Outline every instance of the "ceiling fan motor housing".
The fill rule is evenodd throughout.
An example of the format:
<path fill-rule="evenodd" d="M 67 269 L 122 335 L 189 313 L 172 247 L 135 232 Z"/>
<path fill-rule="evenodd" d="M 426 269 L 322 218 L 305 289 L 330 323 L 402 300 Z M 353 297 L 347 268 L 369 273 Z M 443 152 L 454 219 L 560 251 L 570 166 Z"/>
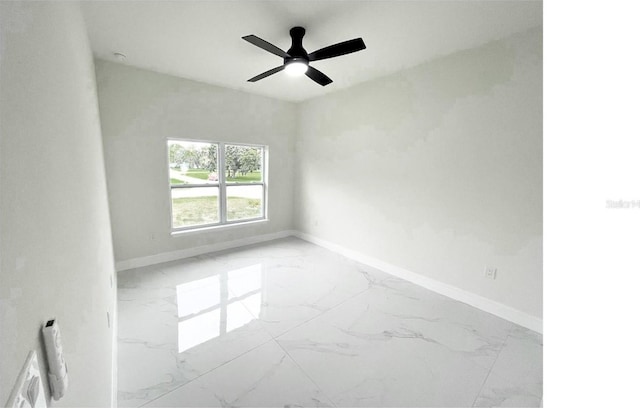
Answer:
<path fill-rule="evenodd" d="M 284 58 L 284 64 L 286 65 L 292 62 L 300 62 L 304 63 L 308 65 L 309 59 L 308 54 L 302 45 L 302 40 L 304 36 L 306 31 L 303 27 L 293 27 L 290 31 L 290 35 L 292 39 L 292 44 L 291 48 L 287 52 L 288 56 Z"/>

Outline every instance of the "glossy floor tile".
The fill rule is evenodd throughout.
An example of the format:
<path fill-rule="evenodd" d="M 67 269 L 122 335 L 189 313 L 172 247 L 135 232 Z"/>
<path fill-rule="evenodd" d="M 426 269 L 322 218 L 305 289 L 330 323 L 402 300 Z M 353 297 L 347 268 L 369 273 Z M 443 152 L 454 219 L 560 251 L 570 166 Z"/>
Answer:
<path fill-rule="evenodd" d="M 176 407 L 185 406 L 208 407 L 232 407 L 239 406 L 260 407 L 264 406 L 283 407 L 327 407 L 332 406 L 331 402 L 282 349 L 275 341 L 271 341 L 206 374 L 147 405 L 151 407 Z"/>
<path fill-rule="evenodd" d="M 415 407 L 424 406 L 539 406 L 542 396 L 542 336 L 469 306 L 434 293 L 293 237 L 251 247 L 121 272 L 118 278 L 119 335 L 118 406 L 263 406 L 276 407 L 319 406 Z"/>

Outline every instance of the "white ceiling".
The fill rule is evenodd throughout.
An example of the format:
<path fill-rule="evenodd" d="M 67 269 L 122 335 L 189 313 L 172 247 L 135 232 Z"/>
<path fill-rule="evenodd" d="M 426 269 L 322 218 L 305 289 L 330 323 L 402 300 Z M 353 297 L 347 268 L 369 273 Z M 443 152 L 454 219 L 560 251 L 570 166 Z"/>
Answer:
<path fill-rule="evenodd" d="M 127 55 L 126 64 L 230 88 L 290 101 L 299 101 L 338 90 L 419 64 L 432 58 L 479 45 L 542 24 L 542 1 L 319 1 L 109 1 L 81 3 L 94 55 L 98 58 L 117 62 L 112 53 L 117 52 Z M 281 72 L 255 83 L 248 83 L 247 79 L 283 63 L 281 59 L 242 40 L 242 36 L 253 34 L 285 50 L 290 47 L 289 29 L 297 25 L 305 27 L 307 32 L 302 43 L 308 52 L 345 40 L 362 37 L 368 49 L 363 51 L 310 64 L 334 79 L 332 84 L 322 87 L 305 77 L 290 77 Z"/>

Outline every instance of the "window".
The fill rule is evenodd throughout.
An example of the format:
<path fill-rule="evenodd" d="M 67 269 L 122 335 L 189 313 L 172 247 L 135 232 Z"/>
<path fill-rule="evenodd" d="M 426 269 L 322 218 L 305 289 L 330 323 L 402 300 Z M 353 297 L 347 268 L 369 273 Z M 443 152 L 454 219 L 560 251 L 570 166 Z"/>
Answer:
<path fill-rule="evenodd" d="M 168 140 L 168 168 L 171 199 L 172 231 L 178 231 L 245 222 L 265 219 L 266 185 L 265 180 L 266 146 L 180 140 Z"/>

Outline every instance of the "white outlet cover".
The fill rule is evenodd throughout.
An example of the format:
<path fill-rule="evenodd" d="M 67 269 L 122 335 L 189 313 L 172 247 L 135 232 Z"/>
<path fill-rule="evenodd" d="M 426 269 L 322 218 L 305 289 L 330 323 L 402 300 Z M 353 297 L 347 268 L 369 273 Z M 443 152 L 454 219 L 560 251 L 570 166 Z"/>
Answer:
<path fill-rule="evenodd" d="M 496 279 L 497 272 L 497 268 L 493 268 L 487 267 L 485 269 L 485 277 L 489 279 Z"/>
<path fill-rule="evenodd" d="M 17 379 L 14 387 L 5 405 L 7 407 L 15 408 L 22 407 L 45 408 L 47 407 L 39 365 L 36 351 L 30 351 L 23 367 Z"/>

